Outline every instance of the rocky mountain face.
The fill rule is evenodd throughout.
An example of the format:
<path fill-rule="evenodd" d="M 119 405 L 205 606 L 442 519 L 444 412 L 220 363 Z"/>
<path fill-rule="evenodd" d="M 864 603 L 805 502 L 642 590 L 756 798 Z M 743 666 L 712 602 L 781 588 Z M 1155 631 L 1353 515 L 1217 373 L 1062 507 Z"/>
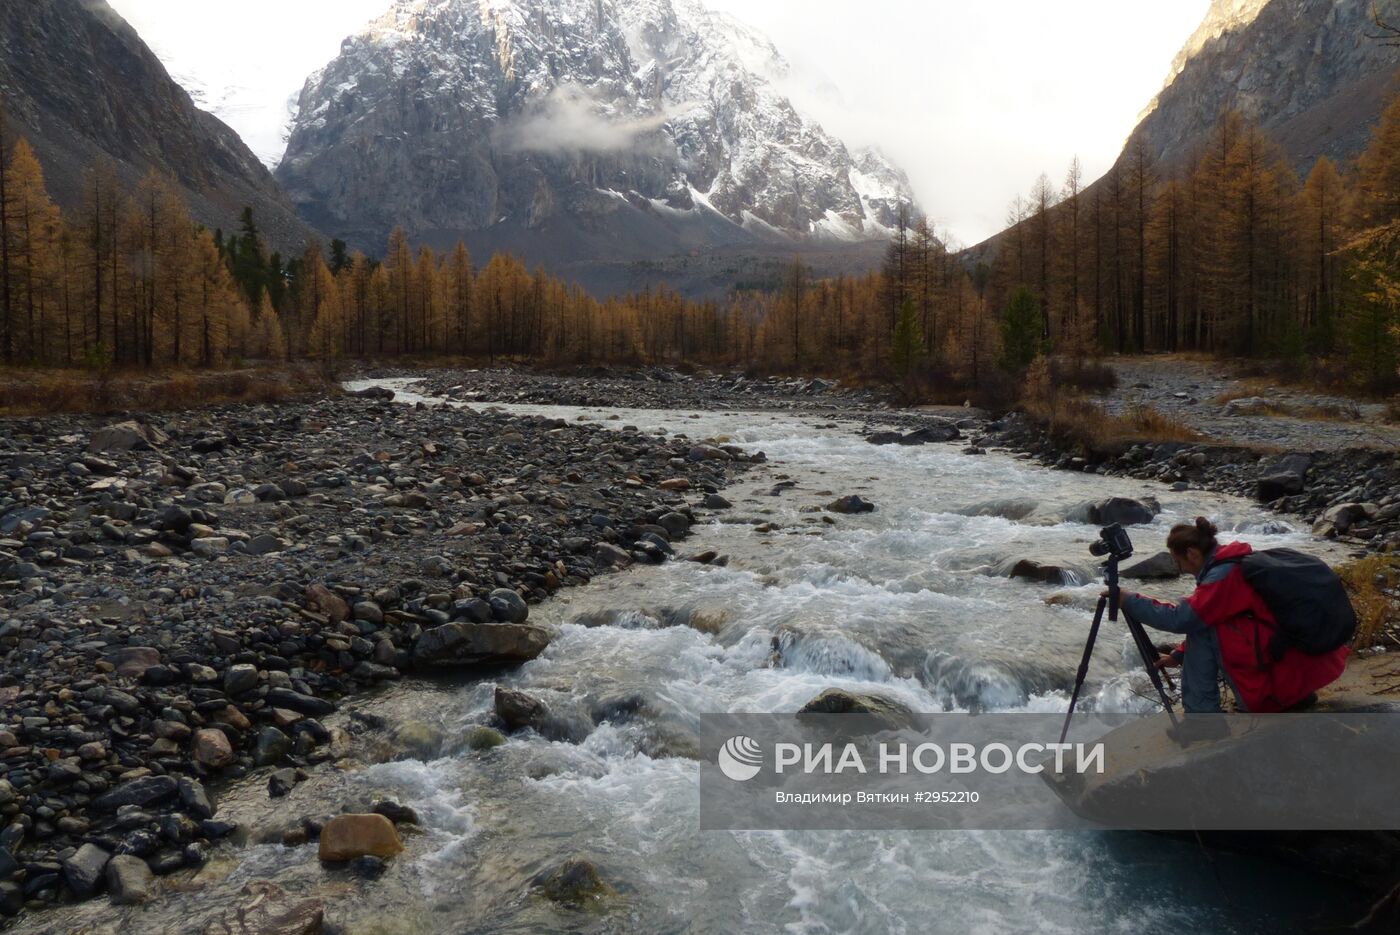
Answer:
<path fill-rule="evenodd" d="M 912 203 L 905 175 L 874 151 L 854 152 L 792 106 L 778 88 L 788 66 L 770 43 L 743 26 L 690 0 L 398 0 L 387 14 L 344 43 L 340 56 L 308 80 L 278 177 L 309 221 L 368 249 L 379 250 L 393 225 L 402 224 L 414 238 L 444 244 L 463 236 L 473 251 L 511 250 L 564 271 L 578 264 L 617 264 L 712 250 L 861 242 L 884 236 L 902 203 Z"/>
<path fill-rule="evenodd" d="M 312 231 L 296 214 L 270 174 L 229 127 L 197 108 L 129 25 L 103 0 L 6 0 L 0 3 L 0 94 L 6 106 L 10 133 L 27 136 L 43 163 L 50 192 L 65 208 L 81 205 L 83 172 L 104 157 L 111 159 L 125 182 L 135 184 L 153 168 L 172 176 L 180 183 L 194 216 L 209 227 L 233 228 L 244 206 L 251 205 L 270 242 L 286 250 L 299 250 Z"/>
<path fill-rule="evenodd" d="M 1373 0 L 1214 0 L 1206 18 L 1178 56 L 1165 88 L 1151 104 L 1125 150 L 1129 152 L 1139 135 L 1147 141 L 1151 151 L 1168 164 L 1190 158 L 1224 109 L 1237 109 L 1254 118 L 1282 145 L 1304 176 L 1319 155 L 1345 162 L 1361 151 L 1381 110 L 1400 86 L 1395 80 L 1400 61 L 1397 51 L 1368 36 L 1376 31 L 1371 21 Z M 1384 19 L 1400 19 L 1400 0 L 1376 0 L 1374 5 Z"/>

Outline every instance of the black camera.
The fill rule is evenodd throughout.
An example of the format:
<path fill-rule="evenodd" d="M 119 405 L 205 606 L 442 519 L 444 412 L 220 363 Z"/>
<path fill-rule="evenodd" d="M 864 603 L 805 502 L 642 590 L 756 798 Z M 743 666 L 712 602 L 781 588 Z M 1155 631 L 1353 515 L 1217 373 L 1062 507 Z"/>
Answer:
<path fill-rule="evenodd" d="M 1100 539 L 1089 545 L 1089 551 L 1096 556 L 1107 556 L 1120 561 L 1129 558 L 1133 553 L 1133 546 L 1129 537 L 1121 524 L 1115 523 L 1100 530 Z"/>

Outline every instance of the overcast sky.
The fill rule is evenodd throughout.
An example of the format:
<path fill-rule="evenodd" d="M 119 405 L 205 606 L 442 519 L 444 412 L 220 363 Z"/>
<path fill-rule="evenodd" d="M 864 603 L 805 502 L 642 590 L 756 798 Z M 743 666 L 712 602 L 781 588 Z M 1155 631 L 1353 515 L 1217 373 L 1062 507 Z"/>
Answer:
<path fill-rule="evenodd" d="M 792 62 L 800 83 L 793 96 L 832 131 L 855 144 L 876 143 L 907 171 L 924 210 L 956 241 L 970 245 L 1001 229 L 1008 202 L 1045 170 L 1058 185 L 1076 153 L 1090 181 L 1109 167 L 1142 110 L 1161 87 L 1174 56 L 1205 15 L 1210 0 L 769 0 L 707 0 L 766 33 Z M 280 158 L 289 102 L 308 74 L 337 55 L 340 41 L 390 6 L 390 0 L 239 0 L 232 8 L 226 0 L 109 0 L 164 60 L 169 70 L 237 131 L 266 162 Z"/>

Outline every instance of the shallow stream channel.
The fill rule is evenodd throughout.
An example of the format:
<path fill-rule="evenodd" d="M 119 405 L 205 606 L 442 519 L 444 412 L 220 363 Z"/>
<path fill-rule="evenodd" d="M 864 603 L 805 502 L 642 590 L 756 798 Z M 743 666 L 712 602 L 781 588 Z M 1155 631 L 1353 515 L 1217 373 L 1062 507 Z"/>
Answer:
<path fill-rule="evenodd" d="M 1339 888 L 1274 864 L 1202 849 L 1191 841 L 1127 832 L 700 832 L 697 753 L 686 741 L 699 714 L 728 712 L 793 712 L 828 687 L 884 695 L 919 711 L 1063 711 L 1101 583 L 1088 547 L 1098 533 L 1075 508 L 1108 497 L 1157 498 L 1162 511 L 1152 523 L 1130 528 L 1140 558 L 1158 553 L 1171 524 L 1208 514 L 1228 538 L 1326 552 L 1305 530 L 1245 500 L 1131 480 L 1052 471 L 1003 452 L 967 456 L 959 445 L 871 446 L 853 424 L 789 413 L 621 410 L 503 405 L 509 411 L 725 441 L 767 453 L 768 460 L 723 493 L 733 508 L 709 514 L 679 549 L 729 556 L 725 566 L 678 560 L 603 576 L 531 608 L 530 619 L 559 633 L 539 659 L 486 679 L 409 680 L 346 707 L 373 714 L 414 741 L 392 759 L 343 770 L 322 766 L 283 799 L 268 800 L 264 770 L 222 791 L 219 816 L 257 828 L 340 811 L 348 801 L 389 797 L 416 810 L 422 825 L 378 880 L 320 865 L 315 845 L 249 844 L 221 849 L 200 873 L 150 905 L 120 911 L 101 902 L 63 910 L 62 930 L 109 932 L 193 931 L 252 880 L 272 880 L 291 894 L 324 898 L 327 922 L 347 933 L 640 932 L 1275 933 L 1356 917 L 1356 898 Z M 558 740 L 526 731 L 491 749 L 471 749 L 468 729 L 490 717 L 496 684 L 529 692 L 560 712 L 617 710 L 600 724 L 583 715 Z M 1117 711 L 1146 707 L 1125 630 L 1106 627 L 1090 675 L 1088 706 Z M 531 880 L 571 857 L 591 861 L 615 893 L 584 909 L 564 908 L 532 891 Z M 1021 558 L 1064 568 L 1060 581 L 1038 582 L 1008 576 Z M 876 504 L 872 513 L 836 516 L 819 508 L 852 493 Z M 1185 582 L 1148 582 L 1131 586 L 1172 599 L 1184 593 Z M 377 380 L 399 392 L 399 403 L 422 402 L 406 380 Z M 22 930 L 48 931 L 59 919 L 52 913 Z"/>

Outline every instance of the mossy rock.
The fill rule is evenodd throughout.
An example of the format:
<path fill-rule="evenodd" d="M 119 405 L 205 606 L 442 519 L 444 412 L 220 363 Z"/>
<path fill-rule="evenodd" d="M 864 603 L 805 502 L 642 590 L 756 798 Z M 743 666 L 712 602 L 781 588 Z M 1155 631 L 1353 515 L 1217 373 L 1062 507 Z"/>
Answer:
<path fill-rule="evenodd" d="M 425 761 L 436 759 L 441 756 L 445 733 L 438 727 L 423 721 L 406 721 L 395 726 L 392 732 L 392 744 L 398 754 Z"/>
<path fill-rule="evenodd" d="M 472 725 L 465 732 L 464 741 L 467 748 L 476 751 L 481 751 L 504 745 L 508 739 L 499 731 L 484 725 Z"/>
<path fill-rule="evenodd" d="M 553 902 L 573 908 L 589 908 L 617 895 L 616 891 L 603 877 L 594 862 L 581 858 L 572 858 L 536 877 L 532 885 L 538 894 Z"/>

